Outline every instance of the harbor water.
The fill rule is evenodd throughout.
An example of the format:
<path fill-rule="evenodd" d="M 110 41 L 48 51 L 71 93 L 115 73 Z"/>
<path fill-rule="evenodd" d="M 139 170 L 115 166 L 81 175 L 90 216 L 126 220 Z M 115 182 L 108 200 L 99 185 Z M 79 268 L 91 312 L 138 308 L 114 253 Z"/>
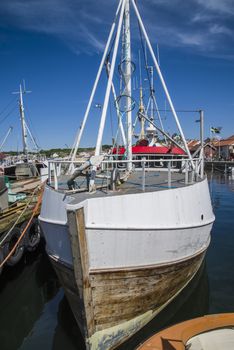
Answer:
<path fill-rule="evenodd" d="M 35 253 L 27 253 L 17 266 L 10 268 L 5 268 L 0 278 L 0 350 L 43 350 L 52 349 L 81 350 L 85 349 L 80 333 L 61 287 L 45 253 L 42 243 Z M 157 331 L 169 325 L 188 319 L 211 313 L 234 312 L 234 275 L 233 271 L 234 259 L 234 177 L 220 173 L 212 174 L 208 174 L 213 207 L 216 219 L 212 232 L 212 239 L 205 261 L 196 277 L 176 299 L 157 317 L 127 342 L 118 348 L 120 350 L 135 349 L 137 345 Z"/>

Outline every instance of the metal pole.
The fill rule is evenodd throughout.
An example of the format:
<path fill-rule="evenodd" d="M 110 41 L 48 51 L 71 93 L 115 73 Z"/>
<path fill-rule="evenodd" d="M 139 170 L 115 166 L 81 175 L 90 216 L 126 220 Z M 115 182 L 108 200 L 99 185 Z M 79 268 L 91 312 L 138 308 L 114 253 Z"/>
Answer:
<path fill-rule="evenodd" d="M 116 110 L 117 112 L 118 122 L 118 126 L 121 132 L 123 142 L 125 149 L 127 145 L 127 144 L 124 130 L 122 120 L 122 116 L 120 112 L 117 100 L 117 97 L 114 84 L 112 80 L 112 86 L 111 84 L 112 92 L 113 96 Z M 109 78 L 110 67 L 110 63 L 108 62 L 106 66 L 107 71 L 107 75 Z"/>
<path fill-rule="evenodd" d="M 23 152 L 27 157 L 28 152 L 27 137 L 27 131 L 25 123 L 24 107 L 23 102 L 23 93 L 21 83 L 20 85 L 20 99 L 19 103 L 20 109 L 20 116 L 22 128 L 22 136 L 23 148 Z"/>
<path fill-rule="evenodd" d="M 38 146 L 36 141 L 31 132 L 26 122 L 25 121 L 25 125 L 27 130 L 32 142 L 34 145 L 36 150 L 39 151 L 39 146 Z"/>
<path fill-rule="evenodd" d="M 96 144 L 95 155 L 100 155 L 102 139 L 106 117 L 107 110 L 110 94 L 114 71 L 117 54 L 120 35 L 123 19 L 123 15 L 125 7 L 125 4 L 126 0 L 123 0 L 120 15 L 119 20 L 116 37 L 114 46 L 112 59 L 110 71 L 107 86 L 104 102 L 102 112 L 98 135 Z"/>
<path fill-rule="evenodd" d="M 153 99 L 155 104 L 156 109 L 160 124 L 162 130 L 164 131 L 164 128 L 161 117 L 158 106 L 155 95 L 153 95 Z M 166 138 L 164 134 L 164 139 L 166 144 L 168 145 L 167 139 Z"/>
<path fill-rule="evenodd" d="M 145 189 L 145 163 L 146 159 L 147 158 L 143 157 L 142 162 L 142 190 L 144 193 Z"/>
<path fill-rule="evenodd" d="M 176 112 L 170 96 L 166 85 L 159 66 L 153 50 L 147 34 L 145 28 L 138 10 L 134 0 L 131 0 L 138 20 L 143 33 L 150 52 L 156 69 L 160 79 L 162 85 L 169 104 L 173 115 L 182 138 L 186 152 L 188 154 L 193 170 L 194 168 L 194 163 L 190 152 L 187 143 L 182 129 Z"/>
<path fill-rule="evenodd" d="M 168 188 L 171 188 L 171 162 L 169 159 L 168 164 Z"/>
<path fill-rule="evenodd" d="M 48 162 L 48 169 L 49 179 L 49 183 L 51 186 L 51 180 L 52 182 L 51 175 L 51 164 L 52 163 Z"/>
<path fill-rule="evenodd" d="M 77 135 L 77 140 L 75 144 L 74 150 L 71 158 L 72 162 L 75 160 L 76 154 L 79 147 L 80 141 L 83 134 L 84 128 L 86 124 L 87 120 L 96 90 L 101 74 L 105 61 L 106 57 L 110 44 L 114 31 L 116 24 L 117 17 L 120 9 L 120 7 L 124 0 L 120 0 L 115 16 L 115 19 L 112 25 L 109 35 L 104 52 L 102 58 L 98 71 L 93 87 L 88 104 L 86 110 L 84 117 Z"/>
<path fill-rule="evenodd" d="M 220 138 L 219 140 L 219 161 L 220 159 Z"/>
<path fill-rule="evenodd" d="M 129 161 L 127 164 L 127 169 L 130 171 L 132 168 L 132 122 L 131 99 L 131 46 L 130 23 L 130 15 L 129 0 L 126 0 L 125 6 L 124 17 L 124 37 L 123 35 L 124 40 L 123 44 L 124 48 L 124 55 L 126 64 L 125 65 L 125 73 L 124 71 L 126 85 L 125 88 L 125 93 L 128 97 L 127 98 L 127 158 Z"/>
<path fill-rule="evenodd" d="M 204 111 L 202 110 L 199 111 L 200 117 L 200 134 L 201 150 L 201 178 L 205 177 L 204 176 Z"/>
<path fill-rule="evenodd" d="M 186 158 L 185 163 L 185 183 L 187 186 L 188 182 L 188 163 Z"/>
<path fill-rule="evenodd" d="M 0 146 L 0 150 L 1 150 L 5 143 L 8 137 L 12 131 L 13 129 L 12 125 L 8 130 L 7 133 L 4 138 Z"/>
<path fill-rule="evenodd" d="M 58 184 L 57 169 L 57 163 L 54 163 L 54 187 L 56 191 L 58 188 Z"/>
<path fill-rule="evenodd" d="M 150 83 L 150 94 L 151 98 L 150 96 L 151 102 L 151 110 L 150 115 L 152 122 L 154 119 L 154 112 L 153 107 L 154 109 L 153 93 L 153 68 L 151 65 L 149 68 L 148 66 L 150 73 L 150 78 L 151 76 Z"/>

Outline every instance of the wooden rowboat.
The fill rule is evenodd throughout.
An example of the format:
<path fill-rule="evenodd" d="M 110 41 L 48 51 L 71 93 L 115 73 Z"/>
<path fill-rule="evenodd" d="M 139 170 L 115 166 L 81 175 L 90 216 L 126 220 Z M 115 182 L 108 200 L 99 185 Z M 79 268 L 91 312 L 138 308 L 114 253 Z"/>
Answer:
<path fill-rule="evenodd" d="M 229 350 L 234 349 L 234 313 L 226 313 L 222 314 L 209 315 L 197 318 L 177 324 L 158 333 L 153 336 L 136 349 L 138 350 L 208 350 L 212 349 L 219 350 Z"/>

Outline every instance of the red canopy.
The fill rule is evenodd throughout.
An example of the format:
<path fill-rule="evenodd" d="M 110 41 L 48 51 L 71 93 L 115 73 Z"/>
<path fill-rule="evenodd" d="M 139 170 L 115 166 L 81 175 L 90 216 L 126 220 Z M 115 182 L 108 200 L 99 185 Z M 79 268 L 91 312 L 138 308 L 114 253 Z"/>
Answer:
<path fill-rule="evenodd" d="M 185 152 L 181 149 L 179 147 L 175 147 L 157 146 L 133 146 L 132 149 L 132 153 L 135 154 L 151 154 L 149 155 L 157 154 L 161 154 L 180 155 L 185 155 Z M 124 147 L 120 147 L 117 149 L 118 148 L 114 148 L 112 153 L 115 154 L 123 155 L 125 153 L 125 149 Z"/>

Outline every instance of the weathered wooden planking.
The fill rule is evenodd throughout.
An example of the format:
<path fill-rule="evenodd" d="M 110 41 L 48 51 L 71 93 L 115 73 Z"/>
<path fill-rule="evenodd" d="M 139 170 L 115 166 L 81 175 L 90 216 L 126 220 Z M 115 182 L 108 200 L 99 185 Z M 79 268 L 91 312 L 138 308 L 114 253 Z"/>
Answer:
<path fill-rule="evenodd" d="M 144 315 L 148 311 L 157 314 L 191 279 L 198 269 L 204 257 L 205 251 L 187 260 L 167 265 L 144 268 L 113 271 L 90 272 L 88 268 L 87 243 L 84 236 L 83 213 L 81 210 L 79 217 L 78 213 L 68 212 L 69 230 L 72 237 L 72 246 L 74 269 L 66 267 L 59 261 L 53 261 L 56 270 L 60 280 L 64 286 L 65 292 L 77 321 L 83 334 L 84 338 L 89 339 L 86 343 L 86 349 L 96 349 L 96 344 L 94 348 L 90 337 L 100 331 L 107 332 L 110 327 L 123 325 L 140 316 Z M 126 327 L 126 334 L 124 333 L 118 341 L 113 334 L 113 344 L 121 343 L 130 336 Z M 97 349 L 110 349 L 110 346 L 104 345 L 106 337 L 104 337 Z M 132 332 L 134 332 L 143 326 L 137 324 Z"/>
<path fill-rule="evenodd" d="M 168 267 L 155 267 L 154 275 L 152 275 L 152 269 L 145 268 L 144 277 L 139 277 L 143 271 L 134 270 L 135 278 L 133 278 L 133 271 L 129 272 L 132 278 L 128 279 L 128 274 L 121 272 L 122 279 L 115 280 L 101 274 L 104 278 L 101 280 L 97 273 L 91 277 L 92 294 L 94 309 L 94 315 L 96 330 L 101 330 L 132 319 L 140 315 L 149 310 L 154 310 L 158 308 L 179 291 L 194 274 L 199 267 L 203 259 L 204 253 L 193 258 Z M 108 275 L 115 274 L 115 272 L 105 273 Z M 95 276 L 99 280 L 96 285 Z M 159 273 L 157 276 L 157 270 Z"/>
<path fill-rule="evenodd" d="M 97 281 L 110 280 L 116 280 L 121 279 L 125 277 L 130 278 L 134 278 L 138 276 L 144 278 L 146 267 L 148 271 L 148 276 L 159 276 L 161 273 L 163 276 L 166 267 L 168 272 L 173 274 L 176 263 L 177 264 L 183 263 L 183 266 L 190 265 L 190 260 L 194 258 L 196 260 L 196 256 L 202 254 L 204 249 L 195 255 L 187 259 L 183 259 L 179 261 L 175 262 L 170 262 L 161 264 L 157 266 L 157 269 L 155 269 L 155 265 L 124 268 L 114 269 L 111 268 L 107 269 L 99 269 L 101 270 L 95 269 L 90 269 L 90 275 L 91 280 L 94 279 Z"/>
<path fill-rule="evenodd" d="M 63 287 L 71 308 L 81 331 L 84 340 L 87 336 L 87 331 L 85 314 L 83 301 L 81 297 L 77 288 L 76 279 L 75 275 L 74 270 L 63 264 L 59 261 L 57 261 L 51 258 L 50 259 L 58 277 L 60 282 Z"/>
<path fill-rule="evenodd" d="M 81 261 L 83 276 L 83 294 L 84 302 L 86 313 L 87 326 L 88 330 L 88 334 L 89 336 L 93 334 L 95 328 L 93 310 L 92 294 L 91 289 L 89 275 L 89 266 L 88 253 L 86 237 L 85 229 L 84 210 L 83 208 L 78 209 L 76 216 L 77 218 L 77 224 L 79 244 L 80 251 L 81 257 Z"/>

